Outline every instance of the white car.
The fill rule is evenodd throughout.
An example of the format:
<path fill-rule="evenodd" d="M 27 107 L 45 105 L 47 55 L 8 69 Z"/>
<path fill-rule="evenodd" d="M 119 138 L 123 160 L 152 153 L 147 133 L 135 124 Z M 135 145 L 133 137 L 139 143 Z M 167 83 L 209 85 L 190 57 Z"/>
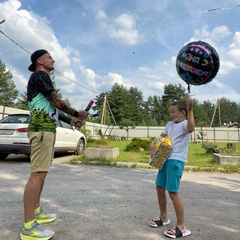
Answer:
<path fill-rule="evenodd" d="M 4 160 L 10 154 L 23 154 L 30 155 L 31 148 L 29 144 L 29 140 L 27 136 L 27 130 L 30 117 L 28 114 L 11 114 L 6 117 L 0 120 L 0 160 Z M 54 149 L 55 153 L 73 152 L 76 155 L 80 155 L 84 152 L 86 144 L 86 139 L 85 135 L 70 125 L 65 123 L 61 121 L 58 121 L 56 139 L 55 147 Z"/>

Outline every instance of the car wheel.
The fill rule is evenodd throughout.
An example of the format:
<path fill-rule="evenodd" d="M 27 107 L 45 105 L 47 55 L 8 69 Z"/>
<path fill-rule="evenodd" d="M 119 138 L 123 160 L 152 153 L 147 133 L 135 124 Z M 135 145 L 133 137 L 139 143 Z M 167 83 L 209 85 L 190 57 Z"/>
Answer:
<path fill-rule="evenodd" d="M 83 139 L 79 139 L 77 146 L 77 147 L 74 153 L 76 154 L 74 155 L 79 155 L 83 154 L 83 153 L 85 149 L 85 143 Z"/>
<path fill-rule="evenodd" d="M 7 158 L 9 154 L 7 153 L 0 153 L 0 160 L 5 160 Z"/>

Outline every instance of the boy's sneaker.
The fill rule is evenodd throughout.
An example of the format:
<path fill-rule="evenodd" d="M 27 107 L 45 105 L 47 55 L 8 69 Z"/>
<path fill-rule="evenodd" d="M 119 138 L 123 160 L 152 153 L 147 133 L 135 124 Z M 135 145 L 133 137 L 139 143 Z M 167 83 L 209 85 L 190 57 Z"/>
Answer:
<path fill-rule="evenodd" d="M 36 220 L 32 223 L 32 228 L 27 230 L 24 227 L 22 233 L 20 235 L 21 240 L 47 240 L 51 238 L 55 233 L 53 231 L 45 229 L 39 224 L 38 224 Z"/>
<path fill-rule="evenodd" d="M 43 212 L 42 207 L 40 210 L 40 213 L 35 216 L 36 219 L 38 223 L 42 224 L 43 223 L 49 223 L 55 220 L 56 218 L 56 214 L 48 214 Z"/>

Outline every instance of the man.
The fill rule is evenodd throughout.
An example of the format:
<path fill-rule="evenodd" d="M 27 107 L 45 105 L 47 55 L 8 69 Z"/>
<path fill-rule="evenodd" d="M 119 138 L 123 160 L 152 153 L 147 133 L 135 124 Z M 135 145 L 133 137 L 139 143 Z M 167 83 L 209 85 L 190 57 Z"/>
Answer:
<path fill-rule="evenodd" d="M 27 88 L 27 93 L 28 105 L 30 110 L 31 118 L 28 129 L 28 136 L 31 147 L 31 173 L 24 191 L 24 227 L 20 236 L 22 240 L 32 240 L 36 239 L 49 240 L 54 234 L 54 232 L 46 229 L 40 224 L 54 221 L 56 218 L 56 214 L 48 214 L 44 213 L 40 203 L 41 194 L 46 176 L 52 164 L 56 132 L 56 123 L 59 119 L 74 126 L 82 126 L 89 113 L 85 111 L 77 111 L 69 106 L 59 97 L 54 88 L 49 74 L 54 68 L 55 61 L 46 50 L 41 49 L 34 52 L 31 56 L 31 64 L 28 69 L 33 72 L 29 80 Z M 59 110 L 76 118 L 72 119 L 63 114 L 59 114 L 58 111 Z"/>

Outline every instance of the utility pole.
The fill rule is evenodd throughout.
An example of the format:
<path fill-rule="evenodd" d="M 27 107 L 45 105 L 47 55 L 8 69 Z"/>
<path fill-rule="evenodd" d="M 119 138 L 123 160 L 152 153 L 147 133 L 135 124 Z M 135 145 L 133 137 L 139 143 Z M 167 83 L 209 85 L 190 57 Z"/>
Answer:
<path fill-rule="evenodd" d="M 4 102 L 2 115 L 2 118 L 4 118 L 5 114 L 5 99 Z M 0 21 L 0 24 L 2 24 L 6 21 L 5 20 L 1 20 L 3 21 Z M 2 33 L 1 29 L 0 32 Z"/>
<path fill-rule="evenodd" d="M 220 104 L 220 100 L 218 98 L 218 105 L 219 119 L 219 125 L 221 128 L 222 123 L 221 125 L 221 115 Z"/>
<path fill-rule="evenodd" d="M 218 108 L 219 120 L 219 125 L 221 128 L 221 114 L 220 105 L 220 101 L 218 98 L 217 101 L 214 111 L 210 126 L 211 128 L 215 117 L 215 116 L 217 108 Z"/>
<path fill-rule="evenodd" d="M 105 126 L 106 114 L 106 107 L 107 97 L 105 94 L 104 100 L 102 113 L 101 124 L 102 126 L 104 124 Z"/>

